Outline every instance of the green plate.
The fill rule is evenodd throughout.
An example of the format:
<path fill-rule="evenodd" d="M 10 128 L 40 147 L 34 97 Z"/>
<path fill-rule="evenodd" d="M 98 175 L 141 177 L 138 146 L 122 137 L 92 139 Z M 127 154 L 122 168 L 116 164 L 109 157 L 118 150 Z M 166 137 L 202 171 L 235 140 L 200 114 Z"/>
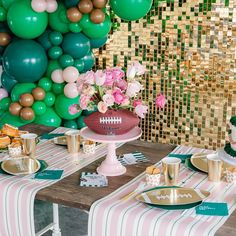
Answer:
<path fill-rule="evenodd" d="M 47 161 L 42 160 L 38 160 L 40 163 L 40 169 L 35 173 L 38 173 L 44 171 L 48 166 L 49 165 L 45 162 Z M 5 174 L 10 175 L 10 174 L 6 172 L 1 168 L 1 163 L 3 162 L 0 162 L 0 172 L 1 174 Z"/>

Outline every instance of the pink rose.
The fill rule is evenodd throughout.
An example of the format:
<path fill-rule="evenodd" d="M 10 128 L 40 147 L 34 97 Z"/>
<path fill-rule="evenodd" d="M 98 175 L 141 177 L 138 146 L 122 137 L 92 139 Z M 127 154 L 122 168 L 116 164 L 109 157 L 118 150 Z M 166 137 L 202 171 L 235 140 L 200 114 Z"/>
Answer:
<path fill-rule="evenodd" d="M 95 75 L 93 71 L 92 70 L 87 72 L 86 71 L 84 78 L 85 83 L 93 85 L 95 82 Z"/>
<path fill-rule="evenodd" d="M 104 102 L 100 101 L 97 106 L 99 112 L 104 113 L 108 110 L 108 107 L 107 106 Z"/>
<path fill-rule="evenodd" d="M 123 103 L 126 98 L 126 97 L 119 88 L 116 88 L 113 92 L 112 94 L 114 98 L 115 102 L 115 103 L 119 105 Z"/>
<path fill-rule="evenodd" d="M 135 107 L 139 105 L 142 105 L 142 102 L 139 98 L 138 100 L 134 100 L 133 105 Z"/>
<path fill-rule="evenodd" d="M 85 85 L 87 86 L 84 86 L 82 93 L 85 94 L 90 95 L 88 96 L 93 96 L 95 93 L 96 92 L 94 87 L 90 85 Z"/>
<path fill-rule="evenodd" d="M 148 109 L 148 107 L 144 105 L 137 105 L 134 110 L 134 111 L 140 118 L 144 118 L 146 113 L 147 113 Z"/>
<path fill-rule="evenodd" d="M 122 79 L 124 76 L 124 71 L 119 68 L 120 67 L 116 67 L 112 69 L 112 73 L 113 79 L 118 80 Z"/>
<path fill-rule="evenodd" d="M 136 70 L 134 66 L 129 66 L 127 69 L 126 75 L 129 80 L 133 80 L 136 74 Z"/>
<path fill-rule="evenodd" d="M 112 87 L 115 80 L 113 77 L 113 74 L 111 69 L 107 69 L 105 72 L 106 76 L 106 79 L 104 84 L 105 86 L 109 86 Z"/>
<path fill-rule="evenodd" d="M 79 93 L 80 94 L 81 94 L 84 86 L 85 81 L 84 83 L 84 80 L 85 74 L 81 74 L 78 78 L 76 82 L 77 89 Z"/>
<path fill-rule="evenodd" d="M 126 95 L 131 98 L 136 96 L 138 92 L 139 93 L 143 88 L 143 86 L 137 81 L 133 81 L 130 83 L 128 83 L 128 86 L 126 91 Z"/>
<path fill-rule="evenodd" d="M 108 107 L 114 105 L 115 100 L 114 99 L 113 95 L 109 94 L 105 94 L 105 96 L 104 94 L 102 98 L 104 102 Z"/>
<path fill-rule="evenodd" d="M 119 88 L 123 91 L 127 89 L 128 85 L 126 81 L 123 79 L 117 79 L 114 84 L 115 86 Z"/>
<path fill-rule="evenodd" d="M 164 107 L 167 102 L 165 95 L 164 95 L 160 93 L 156 98 L 155 102 L 156 106 L 160 108 L 164 108 Z"/>
<path fill-rule="evenodd" d="M 122 101 L 121 106 L 128 106 L 130 103 L 129 99 L 127 97 Z"/>
<path fill-rule="evenodd" d="M 79 104 L 81 108 L 81 109 L 86 110 L 88 107 L 88 105 L 90 101 L 90 96 L 89 96 L 86 94 L 82 94 L 80 97 Z"/>
<path fill-rule="evenodd" d="M 76 114 L 81 110 L 79 109 L 77 104 L 74 104 L 70 106 L 69 109 L 69 113 L 72 115 Z"/>
<path fill-rule="evenodd" d="M 95 73 L 95 81 L 96 85 L 101 86 L 105 83 L 106 78 L 106 74 L 101 70 L 97 70 Z"/>

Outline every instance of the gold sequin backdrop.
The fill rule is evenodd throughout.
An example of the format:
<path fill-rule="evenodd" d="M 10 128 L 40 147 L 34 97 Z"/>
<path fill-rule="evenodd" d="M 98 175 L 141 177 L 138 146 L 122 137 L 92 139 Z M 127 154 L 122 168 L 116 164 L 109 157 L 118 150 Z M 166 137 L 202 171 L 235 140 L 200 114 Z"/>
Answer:
<path fill-rule="evenodd" d="M 141 124 L 143 131 L 142 139 L 154 142 L 178 144 L 214 149 L 223 146 L 227 138 L 227 124 L 231 116 L 236 114 L 236 69 L 235 65 L 236 55 L 236 0 L 172 0 L 160 1 L 154 0 L 152 8 L 146 17 L 136 22 L 125 22 L 116 17 L 112 17 L 113 29 L 107 44 L 96 53 L 96 67 L 111 67 L 118 64 L 123 67 L 136 59 L 148 68 L 146 75 L 143 79 L 144 90 L 142 96 L 149 106 L 149 113 Z M 156 95 L 161 92 L 167 96 L 168 102 L 164 110 L 156 109 L 154 102 Z"/>

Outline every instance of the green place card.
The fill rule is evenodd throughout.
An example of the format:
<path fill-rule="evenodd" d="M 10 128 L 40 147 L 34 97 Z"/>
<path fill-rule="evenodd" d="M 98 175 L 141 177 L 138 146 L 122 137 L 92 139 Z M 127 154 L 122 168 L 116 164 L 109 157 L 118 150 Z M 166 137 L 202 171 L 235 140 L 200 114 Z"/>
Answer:
<path fill-rule="evenodd" d="M 228 210 L 227 203 L 209 202 L 203 202 L 203 203 L 195 208 L 196 212 L 196 214 L 206 215 L 211 216 L 227 216 L 229 215 Z"/>
<path fill-rule="evenodd" d="M 55 180 L 60 179 L 63 173 L 63 170 L 45 170 L 45 171 L 35 174 L 35 177 L 33 178 L 38 179 L 42 179 Z"/>
<path fill-rule="evenodd" d="M 180 158 L 182 163 L 184 163 L 187 158 L 192 158 L 190 157 L 194 154 L 179 154 L 172 153 L 168 154 L 168 157 L 171 157 Z"/>

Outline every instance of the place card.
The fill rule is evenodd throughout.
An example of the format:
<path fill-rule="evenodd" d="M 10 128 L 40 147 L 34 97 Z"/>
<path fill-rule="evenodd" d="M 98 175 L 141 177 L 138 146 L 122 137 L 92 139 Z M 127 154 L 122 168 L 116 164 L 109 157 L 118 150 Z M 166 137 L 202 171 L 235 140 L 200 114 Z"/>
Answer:
<path fill-rule="evenodd" d="M 122 156 L 118 157 L 118 162 L 119 160 L 122 165 L 130 165 L 144 162 L 148 162 L 149 160 L 145 157 L 143 153 L 139 152 L 134 152 L 132 153 L 123 154 Z"/>
<path fill-rule="evenodd" d="M 86 172 L 82 172 L 81 174 L 80 181 L 80 186 L 91 187 L 103 187 L 108 186 L 108 180 L 105 176 L 95 173 Z"/>
<path fill-rule="evenodd" d="M 195 208 L 196 212 L 196 214 L 212 216 L 229 216 L 228 209 L 227 203 L 211 202 L 203 202 L 203 203 Z"/>
<path fill-rule="evenodd" d="M 45 171 L 38 173 L 36 173 L 34 177 L 35 179 L 56 180 L 60 179 L 63 173 L 63 170 L 45 170 Z"/>

